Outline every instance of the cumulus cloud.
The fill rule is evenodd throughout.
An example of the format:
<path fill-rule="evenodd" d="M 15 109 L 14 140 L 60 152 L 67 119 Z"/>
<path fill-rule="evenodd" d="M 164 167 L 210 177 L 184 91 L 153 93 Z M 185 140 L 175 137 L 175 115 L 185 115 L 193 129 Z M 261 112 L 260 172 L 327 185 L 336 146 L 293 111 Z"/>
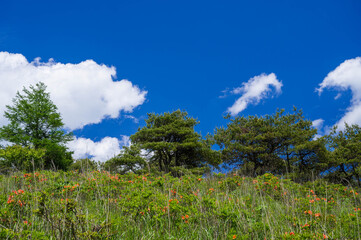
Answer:
<path fill-rule="evenodd" d="M 72 157 L 75 159 L 87 158 L 88 157 L 92 158 L 93 160 L 103 162 L 119 154 L 121 151 L 122 146 L 130 146 L 130 140 L 128 136 L 123 136 L 120 140 L 114 137 L 104 137 L 101 141 L 95 142 L 90 139 L 84 138 L 76 138 L 72 141 L 67 144 L 69 150 L 74 152 Z"/>
<path fill-rule="evenodd" d="M 45 83 L 53 101 L 62 115 L 65 126 L 71 130 L 81 128 L 86 125 L 100 123 L 105 117 L 115 118 L 119 117 L 120 111 L 128 112 L 132 112 L 134 108 L 144 103 L 147 92 L 140 89 L 129 81 L 125 79 L 118 81 L 113 80 L 116 76 L 116 71 L 115 67 L 97 63 L 92 60 L 87 60 L 77 64 L 67 63 L 58 63 L 51 59 L 46 62 L 41 62 L 39 57 L 30 62 L 21 54 L 14 54 L 6 52 L 0 52 L 0 113 L 3 113 L 5 109 L 5 105 L 11 105 L 11 101 L 15 96 L 16 92 L 22 90 L 23 86 L 28 87 L 35 84 L 40 81 Z M 0 126 L 6 124 L 6 119 L 0 114 Z"/>
<path fill-rule="evenodd" d="M 318 92 L 320 94 L 326 89 L 334 89 L 338 91 L 345 91 L 350 89 L 352 93 L 352 97 L 350 105 L 344 115 L 335 125 L 340 129 L 344 129 L 344 123 L 352 124 L 356 124 L 361 125 L 361 57 L 355 57 L 357 58 L 347 60 L 342 63 L 334 70 L 329 73 L 319 85 Z M 334 99 L 338 99 L 340 95 L 338 94 Z"/>
<path fill-rule="evenodd" d="M 234 104 L 226 110 L 232 115 L 236 115 L 241 112 L 248 107 L 249 104 L 253 104 L 255 105 L 259 103 L 263 99 L 267 98 L 272 97 L 276 94 L 281 93 L 281 87 L 284 85 L 279 81 L 274 73 L 272 73 L 267 75 L 263 74 L 256 76 L 248 80 L 248 82 L 243 83 L 241 87 L 236 88 L 231 91 L 232 94 L 242 94 L 242 96 L 236 100 Z"/>

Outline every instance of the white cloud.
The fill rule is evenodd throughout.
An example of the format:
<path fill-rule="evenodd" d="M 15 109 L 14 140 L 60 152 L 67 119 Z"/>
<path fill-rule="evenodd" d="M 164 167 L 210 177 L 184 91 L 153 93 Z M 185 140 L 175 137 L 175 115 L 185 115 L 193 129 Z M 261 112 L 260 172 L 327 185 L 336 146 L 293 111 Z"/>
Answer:
<path fill-rule="evenodd" d="M 123 151 L 122 147 L 125 146 L 130 147 L 132 144 L 129 136 L 122 135 L 120 140 L 114 137 L 104 137 L 101 141 L 95 142 L 90 139 L 84 138 L 76 138 L 72 141 L 68 142 L 67 146 L 69 150 L 74 152 L 72 156 L 75 159 L 90 158 L 96 161 L 104 162 L 115 156 L 119 154 Z M 154 152 L 145 150 L 146 149 L 141 149 L 140 155 L 148 161 L 154 156 Z"/>
<path fill-rule="evenodd" d="M 242 94 L 242 96 L 236 100 L 232 106 L 228 108 L 228 112 L 230 112 L 232 116 L 236 115 L 245 109 L 246 109 L 249 104 L 258 104 L 261 100 L 265 98 L 272 97 L 275 93 L 277 94 L 281 93 L 281 87 L 284 85 L 279 81 L 274 73 L 268 74 L 270 75 L 262 74 L 254 77 L 248 80 L 248 82 L 243 83 L 241 87 L 236 88 L 230 92 L 236 94 Z M 274 87 L 274 92 L 273 90 Z"/>
<path fill-rule="evenodd" d="M 322 129 L 324 122 L 324 120 L 322 119 L 317 119 L 313 121 L 312 122 L 312 126 L 317 129 Z"/>
<path fill-rule="evenodd" d="M 314 137 L 314 141 L 315 140 L 319 138 L 323 136 L 322 135 L 324 132 L 323 128 L 324 122 L 324 120 L 322 119 L 317 119 L 313 121 L 312 122 L 312 126 L 317 129 L 317 133 Z"/>
<path fill-rule="evenodd" d="M 131 115 L 123 115 L 124 118 L 130 119 L 135 123 L 139 123 L 139 119 Z"/>
<path fill-rule="evenodd" d="M 66 63 L 68 64 L 58 63 L 51 59 L 47 62 L 40 62 L 40 58 L 36 58 L 34 61 L 30 62 L 21 54 L 14 54 L 6 52 L 0 52 L 0 126 L 6 124 L 7 122 L 2 113 L 6 110 L 5 105 L 12 105 L 11 99 L 15 97 L 16 92 L 22 90 L 23 86 L 28 87 L 42 81 L 48 86 L 47 90 L 62 116 L 66 127 L 72 130 L 80 128 L 88 124 L 93 124 L 101 122 L 105 117 L 118 118 L 120 111 L 132 112 L 134 108 L 140 105 L 145 101 L 146 91 L 143 91 L 126 79 L 119 81 L 112 81 L 116 76 L 116 71 L 115 67 L 109 67 L 103 64 L 98 64 L 92 60 L 87 60 L 76 64 Z"/>
<path fill-rule="evenodd" d="M 13 145 L 12 144 L 12 143 L 9 142 L 4 140 L 0 140 L 0 146 L 5 147 Z"/>
<path fill-rule="evenodd" d="M 67 144 L 70 151 L 74 151 L 73 156 L 74 159 L 78 159 L 90 157 L 94 160 L 97 161 L 103 162 L 117 155 L 121 152 L 121 146 L 130 146 L 130 140 L 128 136 L 122 136 L 122 139 L 120 140 L 114 137 L 104 137 L 100 142 L 95 142 L 90 139 L 84 138 L 76 138 L 72 141 Z"/>
<path fill-rule="evenodd" d="M 352 93 L 351 103 L 347 110 L 345 114 L 336 124 L 339 129 L 344 129 L 344 123 L 352 124 L 356 124 L 361 125 L 361 56 L 356 58 L 347 60 L 340 64 L 336 69 L 332 71 L 325 77 L 323 81 L 316 90 L 321 94 L 324 89 L 329 89 L 333 88 L 339 91 L 345 91 L 350 89 Z M 338 94 L 335 99 L 339 99 Z"/>

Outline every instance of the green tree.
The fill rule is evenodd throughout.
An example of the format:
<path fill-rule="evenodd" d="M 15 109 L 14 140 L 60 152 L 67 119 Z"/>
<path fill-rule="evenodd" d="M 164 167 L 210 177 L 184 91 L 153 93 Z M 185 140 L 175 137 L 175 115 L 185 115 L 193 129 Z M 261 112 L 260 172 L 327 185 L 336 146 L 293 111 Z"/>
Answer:
<path fill-rule="evenodd" d="M 285 174 L 289 172 L 294 171 L 297 166 L 303 166 L 304 162 L 308 164 L 311 160 L 317 162 L 318 156 L 316 151 L 317 147 L 309 144 L 312 140 L 317 132 L 312 126 L 312 122 L 304 119 L 302 112 L 294 108 L 293 114 L 284 114 L 284 110 L 281 110 L 272 115 L 266 115 L 262 117 L 254 116 L 230 118 L 230 115 L 225 117 L 231 121 L 226 128 L 217 128 L 214 135 L 215 142 L 219 145 L 222 150 L 222 157 L 225 163 L 242 167 L 245 172 L 252 175 L 262 174 L 266 172 L 270 172 L 278 174 Z M 316 156 L 316 159 L 312 158 Z"/>
<path fill-rule="evenodd" d="M 333 128 L 329 135 L 325 137 L 327 141 L 330 151 L 329 164 L 329 168 L 326 173 L 328 178 L 332 181 L 342 182 L 343 184 L 356 183 L 361 186 L 360 178 L 361 176 L 361 127 L 357 125 L 351 125 L 345 124 L 344 130 L 337 131 L 337 126 Z"/>
<path fill-rule="evenodd" d="M 4 115 L 10 123 L 0 128 L 0 139 L 6 140 L 10 142 L 24 147 L 28 147 L 36 149 L 45 149 L 44 162 L 46 168 L 58 168 L 65 169 L 72 162 L 71 155 L 67 150 L 65 143 L 72 140 L 72 133 L 64 133 L 62 119 L 59 112 L 57 112 L 57 108 L 50 98 L 50 94 L 46 91 L 46 87 L 44 83 L 40 82 L 34 86 L 30 86 L 30 89 L 23 88 L 23 93 L 18 92 L 13 100 L 12 106 L 7 105 Z"/>
<path fill-rule="evenodd" d="M 127 146 L 123 146 L 121 153 L 105 162 L 103 166 L 103 169 L 110 172 L 124 174 L 128 172 L 141 173 L 149 172 L 150 170 L 146 160 L 145 157 L 142 156 L 140 146 L 134 144 L 128 147 Z"/>
<path fill-rule="evenodd" d="M 312 121 L 304 118 L 302 110 L 298 110 L 294 107 L 292 114 L 284 114 L 284 110 L 279 111 L 274 114 L 273 117 L 275 121 L 274 126 L 275 131 L 279 132 L 279 139 L 280 147 L 277 153 L 284 161 L 286 168 L 282 170 L 283 173 L 292 174 L 294 179 L 303 181 L 310 180 L 313 175 L 317 175 L 324 169 L 325 165 L 327 152 L 323 138 L 315 139 L 317 131 L 312 125 Z"/>
<path fill-rule="evenodd" d="M 157 167 L 158 171 L 165 172 L 171 172 L 178 174 L 183 169 L 205 169 L 209 164 L 218 165 L 217 158 L 217 152 L 212 150 L 210 145 L 206 141 L 202 139 L 201 135 L 195 132 L 194 127 L 199 123 L 196 119 L 189 117 L 187 112 L 178 110 L 171 113 L 157 114 L 152 113 L 148 114 L 148 119 L 146 119 L 146 126 L 138 130 L 139 131 L 130 137 L 133 143 L 138 144 L 143 149 L 154 154 L 149 161 L 150 167 Z"/>

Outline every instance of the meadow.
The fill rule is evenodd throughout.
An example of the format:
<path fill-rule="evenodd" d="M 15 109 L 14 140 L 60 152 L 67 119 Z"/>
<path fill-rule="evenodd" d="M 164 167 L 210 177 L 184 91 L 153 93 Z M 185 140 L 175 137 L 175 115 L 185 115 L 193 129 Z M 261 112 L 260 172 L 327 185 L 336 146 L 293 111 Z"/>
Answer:
<path fill-rule="evenodd" d="M 16 173 L 0 176 L 0 239 L 7 239 L 360 239 L 361 198 L 355 188 L 327 183 L 321 179 L 300 184 L 287 179 L 281 179 L 269 173 L 253 178 L 241 176 L 236 173 L 228 174 L 213 174 L 206 177 L 187 175 L 177 178 L 167 175 L 160 176 L 128 174 L 122 175 L 96 171 L 80 173 L 76 171 L 41 171 L 30 173 Z"/>

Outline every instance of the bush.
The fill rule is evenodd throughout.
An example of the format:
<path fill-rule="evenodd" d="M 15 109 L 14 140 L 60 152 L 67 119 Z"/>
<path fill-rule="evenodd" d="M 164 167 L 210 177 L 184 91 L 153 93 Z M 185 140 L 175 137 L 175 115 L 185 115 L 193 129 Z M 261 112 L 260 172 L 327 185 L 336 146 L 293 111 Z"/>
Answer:
<path fill-rule="evenodd" d="M 3 172 L 8 172 L 12 170 L 25 171 L 32 171 L 38 169 L 42 169 L 44 165 L 44 161 L 45 149 L 35 149 L 28 147 L 24 147 L 17 145 L 12 145 L 14 146 L 9 146 L 4 149 L 0 149 L 0 170 Z"/>
<path fill-rule="evenodd" d="M 66 170 L 70 167 L 73 162 L 72 155 L 71 157 L 72 152 L 67 151 L 67 149 L 65 146 L 54 143 L 47 143 L 45 147 L 46 151 L 45 150 L 44 161 L 45 169 L 60 170 Z"/>

